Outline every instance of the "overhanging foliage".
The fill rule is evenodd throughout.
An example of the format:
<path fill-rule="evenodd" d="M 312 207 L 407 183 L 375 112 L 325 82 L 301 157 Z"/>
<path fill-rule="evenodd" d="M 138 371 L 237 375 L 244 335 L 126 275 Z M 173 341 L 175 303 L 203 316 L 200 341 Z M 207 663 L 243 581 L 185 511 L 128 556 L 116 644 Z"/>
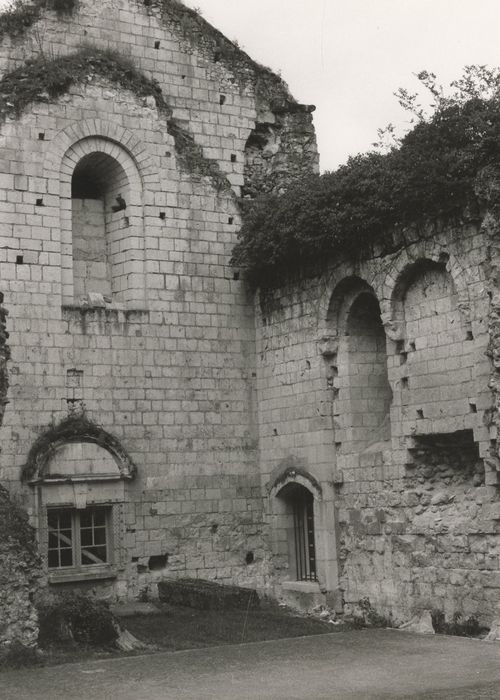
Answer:
<path fill-rule="evenodd" d="M 485 166 L 498 162 L 500 154 L 500 104 L 498 99 L 483 100 L 476 98 L 461 104 L 452 104 L 438 110 L 429 121 L 422 121 L 402 139 L 400 146 L 385 154 L 374 152 L 354 157 L 336 171 L 306 178 L 281 195 L 270 195 L 256 199 L 247 209 L 239 241 L 234 249 L 233 264 L 246 268 L 249 278 L 256 284 L 266 285 L 334 257 L 357 258 L 370 255 L 375 245 L 390 250 L 393 245 L 393 229 L 432 220 L 448 220 L 461 216 L 466 208 L 475 209 L 474 181 L 479 170 Z"/>

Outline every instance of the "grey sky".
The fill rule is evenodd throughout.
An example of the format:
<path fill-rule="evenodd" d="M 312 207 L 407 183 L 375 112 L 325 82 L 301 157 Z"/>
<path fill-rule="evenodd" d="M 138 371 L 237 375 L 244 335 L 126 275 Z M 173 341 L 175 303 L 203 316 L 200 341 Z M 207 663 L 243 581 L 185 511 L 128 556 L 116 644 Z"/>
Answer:
<path fill-rule="evenodd" d="M 474 63 L 500 66 L 500 3 L 496 0 L 255 0 L 248 2 L 229 0 L 186 0 L 187 4 L 199 7 L 206 18 L 217 26 L 230 38 L 235 38 L 255 59 L 281 71 L 296 98 L 304 102 L 316 104 L 315 120 L 323 169 L 331 169 L 346 160 L 349 155 L 368 150 L 377 137 L 377 128 L 390 123 L 404 123 L 408 118 L 399 106 L 393 93 L 400 85 L 415 90 L 419 85 L 413 74 L 423 69 L 435 72 L 443 83 L 447 83 L 459 76 L 464 65 Z"/>
<path fill-rule="evenodd" d="M 444 84 L 459 76 L 464 65 L 473 63 L 500 66 L 500 3 L 495 0 L 186 0 L 186 4 L 200 9 L 204 17 L 232 39 L 236 39 L 253 58 L 281 72 L 297 99 L 317 106 L 315 119 L 323 169 L 332 169 L 352 154 L 367 150 L 378 135 L 376 130 L 389 122 L 400 123 L 407 119 L 392 94 L 400 85 L 414 90 L 418 84 L 412 74 L 424 68 L 435 72 Z"/>

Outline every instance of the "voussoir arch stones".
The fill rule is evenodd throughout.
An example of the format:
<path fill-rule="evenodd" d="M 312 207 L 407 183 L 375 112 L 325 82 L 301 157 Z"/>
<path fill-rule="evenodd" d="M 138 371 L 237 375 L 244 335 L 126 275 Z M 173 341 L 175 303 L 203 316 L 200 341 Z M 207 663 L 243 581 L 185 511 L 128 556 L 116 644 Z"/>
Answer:
<path fill-rule="evenodd" d="M 61 131 L 54 137 L 51 148 L 44 162 L 44 166 L 47 176 L 64 182 L 69 176 L 70 180 L 76 162 L 65 162 L 65 157 L 78 143 L 85 142 L 89 143 L 93 139 L 99 140 L 101 145 L 107 142 L 110 149 L 114 144 L 116 148 L 115 153 L 109 153 L 119 161 L 124 159 L 120 152 L 126 153 L 133 162 L 140 176 L 141 181 L 141 190 L 146 181 L 149 189 L 154 189 L 155 184 L 159 185 L 159 164 L 156 157 L 151 155 L 147 150 L 145 146 L 135 134 L 122 126 L 100 119 L 87 119 L 72 124 Z M 132 169 L 129 163 L 121 163 L 129 176 Z"/>
<path fill-rule="evenodd" d="M 267 486 L 268 493 L 271 500 L 278 496 L 285 487 L 290 484 L 297 484 L 302 486 L 308 490 L 313 496 L 315 500 L 320 501 L 323 496 L 321 486 L 314 476 L 311 475 L 306 469 L 296 466 L 291 466 L 285 467 L 279 466 L 273 472 Z"/>

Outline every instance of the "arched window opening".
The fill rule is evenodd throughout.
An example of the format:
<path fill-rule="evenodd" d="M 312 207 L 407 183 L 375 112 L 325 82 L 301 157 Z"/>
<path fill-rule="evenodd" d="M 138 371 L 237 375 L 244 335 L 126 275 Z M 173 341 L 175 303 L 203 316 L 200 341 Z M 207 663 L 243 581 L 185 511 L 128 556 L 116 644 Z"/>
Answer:
<path fill-rule="evenodd" d="M 290 570 L 294 573 L 297 581 L 317 581 L 316 551 L 314 521 L 314 498 L 312 493 L 302 485 L 294 483 L 289 483 L 281 490 L 278 497 L 282 500 L 284 507 L 283 522 L 286 538 Z"/>
<path fill-rule="evenodd" d="M 123 262 L 120 258 L 122 239 L 128 235 L 127 229 L 129 225 L 126 211 L 130 187 L 126 172 L 116 159 L 104 152 L 93 152 L 81 158 L 74 170 L 71 184 L 73 247 L 73 279 L 75 300 L 96 292 L 111 300 L 123 287 Z"/>
<path fill-rule="evenodd" d="M 385 332 L 382 324 L 379 304 L 372 292 L 366 291 L 358 295 L 349 310 L 346 323 L 345 338 L 344 392 L 347 396 L 348 427 L 352 441 L 360 450 L 375 442 L 388 439 L 390 435 L 389 414 L 392 397 L 392 392 L 388 379 Z"/>

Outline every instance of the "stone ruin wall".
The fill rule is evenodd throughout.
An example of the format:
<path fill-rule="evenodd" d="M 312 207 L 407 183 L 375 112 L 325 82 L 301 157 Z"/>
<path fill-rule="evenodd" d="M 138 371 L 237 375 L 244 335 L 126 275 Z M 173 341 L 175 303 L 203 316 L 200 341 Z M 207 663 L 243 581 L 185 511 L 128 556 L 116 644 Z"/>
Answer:
<path fill-rule="evenodd" d="M 33 597 L 38 588 L 41 577 L 41 569 L 35 541 L 35 533 L 28 523 L 26 515 L 19 505 L 12 501 L 7 490 L 0 484 L 0 656 L 14 641 L 27 646 L 35 646 L 38 634 L 38 620 L 33 604 Z M 2 305 L 4 296 L 0 295 L 0 425 L 7 401 L 8 381 L 7 362 L 10 355 L 7 343 L 6 322 L 7 311 Z"/>
<path fill-rule="evenodd" d="M 46 505 L 68 503 L 67 486 L 34 487 L 20 481 L 32 444 L 69 418 L 82 416 L 115 436 L 138 469 L 135 477 L 117 487 L 86 491 L 87 502 L 113 501 L 115 577 L 97 584 L 114 596 L 126 597 L 154 591 L 154 582 L 165 576 L 193 576 L 265 587 L 270 579 L 258 462 L 255 402 L 255 334 L 252 303 L 240 278 L 228 264 L 240 222 L 238 203 L 245 181 L 254 178 L 251 161 L 245 155 L 247 141 L 260 122 L 272 125 L 281 171 L 276 187 L 302 168 L 317 169 L 317 155 L 309 110 L 295 106 L 282 82 L 265 71 L 260 74 L 246 57 L 233 73 L 214 49 L 228 44 L 205 35 L 203 21 L 197 31 L 161 15 L 158 4 L 108 0 L 98 3 L 80 0 L 74 13 L 60 17 L 49 11 L 18 39 L 4 35 L 0 42 L 0 75 L 5 76 L 29 59 L 50 59 L 87 44 L 124 53 L 147 77 L 157 80 L 176 120 L 199 148 L 202 165 L 215 164 L 229 188 L 189 168 L 153 99 L 138 96 L 93 73 L 58 99 L 45 99 L 0 124 L 0 283 L 8 305 L 11 350 L 9 401 L 1 433 L 0 480 L 23 502 L 39 532 L 42 554 L 47 543 Z M 111 272 L 92 266 L 93 285 L 112 275 L 110 287 L 83 291 L 82 298 L 75 294 L 78 271 L 72 263 L 72 219 L 71 178 L 77 163 L 97 149 L 119 164 L 129 208 L 115 215 L 127 244 L 114 247 Z M 84 264 L 93 264 L 90 240 L 82 239 Z M 87 159 L 89 172 L 99 164 Z M 95 588 L 91 580 L 78 585 Z"/>
<path fill-rule="evenodd" d="M 257 385 L 264 487 L 270 491 L 277 475 L 288 469 L 320 484 L 314 500 L 319 584 L 334 593 L 332 601 L 344 600 L 347 613 L 366 597 L 377 612 L 402 622 L 420 610 L 441 610 L 450 620 L 456 612 L 489 625 L 500 596 L 500 503 L 498 482 L 497 411 L 498 280 L 495 271 L 497 219 L 489 210 L 481 224 L 464 224 L 405 234 L 408 243 L 396 253 L 371 259 L 359 265 L 341 264 L 313 277 L 262 293 L 258 304 Z M 279 532 L 273 544 L 275 564 L 283 581 L 294 577 Z M 334 547 L 325 548 L 325 512 L 335 513 Z M 273 492 L 268 502 L 268 519 L 274 520 Z"/>
<path fill-rule="evenodd" d="M 38 636 L 38 620 L 33 601 L 41 581 L 42 573 L 33 528 L 28 524 L 25 512 L 12 501 L 6 489 L 0 485 L 0 559 L 1 563 L 0 580 L 0 658 L 14 641 L 28 647 L 35 647 Z"/>
<path fill-rule="evenodd" d="M 280 81 L 256 70 L 244 57 L 231 71 L 223 39 L 173 15 L 162 19 L 158 3 L 80 0 L 77 11 L 60 19 L 50 11 L 21 37 L 0 39 L 0 75 L 6 75 L 29 59 L 70 53 L 84 42 L 124 52 L 144 74 L 157 80 L 176 120 L 200 148 L 203 164 L 215 164 L 232 187 L 189 169 L 153 100 L 120 88 L 103 75 L 93 75 L 56 100 L 45 100 L 0 124 L 0 283 L 8 304 L 11 349 L 9 402 L 1 431 L 0 478 L 24 503 L 44 542 L 45 497 L 37 505 L 34 488 L 19 479 L 31 446 L 53 426 L 82 415 L 115 436 L 138 469 L 116 498 L 116 577 L 106 584 L 111 596 L 132 596 L 149 590 L 164 576 L 195 576 L 279 591 L 279 582 L 293 577 L 273 487 L 283 477 L 314 483 L 319 586 L 351 606 L 366 596 L 377 611 L 404 620 L 416 609 L 441 609 L 491 620 L 500 585 L 496 426 L 499 305 L 495 263 L 498 213 L 492 208 L 481 223 L 423 231 L 397 253 L 353 266 L 339 263 L 326 273 L 259 294 L 256 346 L 253 301 L 229 261 L 240 222 L 239 198 L 282 187 L 300 172 L 317 169 L 317 155 L 309 108 L 295 104 Z M 104 150 L 128 176 L 117 184 L 127 187 L 128 214 L 118 213 L 109 226 L 128 227 L 126 247 L 118 250 L 105 271 L 92 240 L 80 237 L 80 268 L 89 271 L 94 289 L 80 289 L 72 259 L 72 217 L 70 182 L 75 165 L 93 150 Z M 75 291 L 103 293 L 104 303 L 75 297 Z M 50 486 L 51 501 L 63 503 L 68 491 Z"/>

